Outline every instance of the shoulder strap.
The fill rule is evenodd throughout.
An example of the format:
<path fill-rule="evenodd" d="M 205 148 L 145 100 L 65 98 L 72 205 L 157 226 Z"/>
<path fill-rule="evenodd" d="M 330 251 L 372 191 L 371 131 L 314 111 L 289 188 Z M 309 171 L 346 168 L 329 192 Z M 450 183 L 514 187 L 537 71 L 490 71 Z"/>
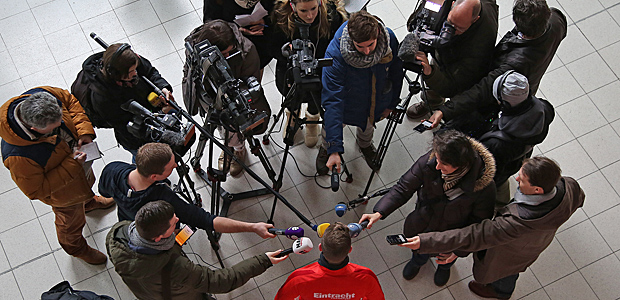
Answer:
<path fill-rule="evenodd" d="M 164 267 L 162 270 L 161 278 L 162 286 L 162 298 L 165 300 L 172 300 L 171 287 L 171 274 L 172 266 L 175 260 L 173 255 L 168 262 Z"/>

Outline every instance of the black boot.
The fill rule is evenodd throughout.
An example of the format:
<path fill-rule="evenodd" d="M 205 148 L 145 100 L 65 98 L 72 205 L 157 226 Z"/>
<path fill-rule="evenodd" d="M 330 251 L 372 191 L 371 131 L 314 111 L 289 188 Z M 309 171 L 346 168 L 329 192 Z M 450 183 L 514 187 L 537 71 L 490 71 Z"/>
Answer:
<path fill-rule="evenodd" d="M 407 280 L 410 280 L 416 277 L 419 272 L 420 268 L 421 267 L 417 264 L 415 262 L 412 258 L 405 266 L 403 270 L 403 278 Z"/>
<path fill-rule="evenodd" d="M 434 275 L 434 281 L 435 285 L 440 286 L 444 286 L 448 281 L 450 277 L 450 268 L 443 268 L 439 266 L 438 267 Z"/>

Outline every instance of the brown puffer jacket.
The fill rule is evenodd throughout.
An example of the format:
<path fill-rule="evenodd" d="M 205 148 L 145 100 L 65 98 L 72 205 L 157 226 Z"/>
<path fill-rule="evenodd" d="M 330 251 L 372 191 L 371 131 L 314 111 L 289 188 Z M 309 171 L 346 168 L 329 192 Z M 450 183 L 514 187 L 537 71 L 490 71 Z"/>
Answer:
<path fill-rule="evenodd" d="M 12 178 L 25 195 L 32 199 L 37 199 L 49 205 L 56 207 L 67 207 L 91 199 L 94 195 L 91 189 L 94 182 L 94 175 L 91 181 L 87 180 L 84 170 L 81 164 L 73 158 L 73 151 L 65 141 L 57 135 L 31 140 L 23 132 L 15 120 L 15 107 L 32 93 L 41 92 L 48 92 L 58 99 L 63 111 L 62 125 L 72 133 L 77 140 L 80 136 L 88 134 L 94 137 L 95 133 L 91 124 L 83 109 L 76 98 L 68 90 L 46 86 L 34 88 L 19 96 L 12 98 L 0 107 L 0 136 L 2 140 L 2 157 L 4 165 L 9 169 Z"/>

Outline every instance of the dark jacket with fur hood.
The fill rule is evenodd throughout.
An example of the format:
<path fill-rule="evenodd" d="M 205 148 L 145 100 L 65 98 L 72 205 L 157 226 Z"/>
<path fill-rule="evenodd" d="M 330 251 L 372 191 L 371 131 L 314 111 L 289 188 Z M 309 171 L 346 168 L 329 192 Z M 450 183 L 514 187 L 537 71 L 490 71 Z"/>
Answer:
<path fill-rule="evenodd" d="M 383 219 L 412 198 L 413 194 L 417 191 L 417 200 L 416 209 L 407 216 L 404 227 L 404 234 L 408 237 L 412 237 L 422 232 L 439 231 L 464 227 L 471 224 L 478 223 L 493 216 L 496 191 L 493 179 L 495 172 L 495 163 L 492 155 L 482 144 L 470 138 L 470 142 L 478 154 L 474 163 L 470 170 L 452 189 L 461 189 L 462 194 L 451 201 L 446 196 L 443 189 L 443 181 L 440 171 L 436 169 L 437 161 L 431 150 L 418 159 L 414 164 L 376 205 L 373 210 L 381 213 Z"/>

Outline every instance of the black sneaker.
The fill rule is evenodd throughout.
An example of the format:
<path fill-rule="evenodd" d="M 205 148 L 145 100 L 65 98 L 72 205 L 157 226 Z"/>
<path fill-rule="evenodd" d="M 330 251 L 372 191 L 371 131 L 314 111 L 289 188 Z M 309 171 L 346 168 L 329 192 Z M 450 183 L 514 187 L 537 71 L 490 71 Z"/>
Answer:
<path fill-rule="evenodd" d="M 323 175 L 327 175 L 329 171 L 328 167 L 326 166 L 329 156 L 326 149 L 321 146 L 320 148 L 319 146 L 319 151 L 316 160 L 316 168 L 318 175 L 322 176 Z"/>
<path fill-rule="evenodd" d="M 363 155 L 365 160 L 368 165 L 372 170 L 377 171 L 379 170 L 381 166 L 377 166 L 373 163 L 377 155 L 376 149 L 372 143 L 369 147 L 363 148 L 359 147 Z"/>
<path fill-rule="evenodd" d="M 434 281 L 435 285 L 440 286 L 444 286 L 448 281 L 450 277 L 450 268 L 442 268 L 438 267 L 434 275 Z"/>
<path fill-rule="evenodd" d="M 403 270 L 403 278 L 407 280 L 410 280 L 416 277 L 419 272 L 420 268 L 420 266 L 416 264 L 415 263 L 413 259 L 412 258 L 405 266 Z"/>

